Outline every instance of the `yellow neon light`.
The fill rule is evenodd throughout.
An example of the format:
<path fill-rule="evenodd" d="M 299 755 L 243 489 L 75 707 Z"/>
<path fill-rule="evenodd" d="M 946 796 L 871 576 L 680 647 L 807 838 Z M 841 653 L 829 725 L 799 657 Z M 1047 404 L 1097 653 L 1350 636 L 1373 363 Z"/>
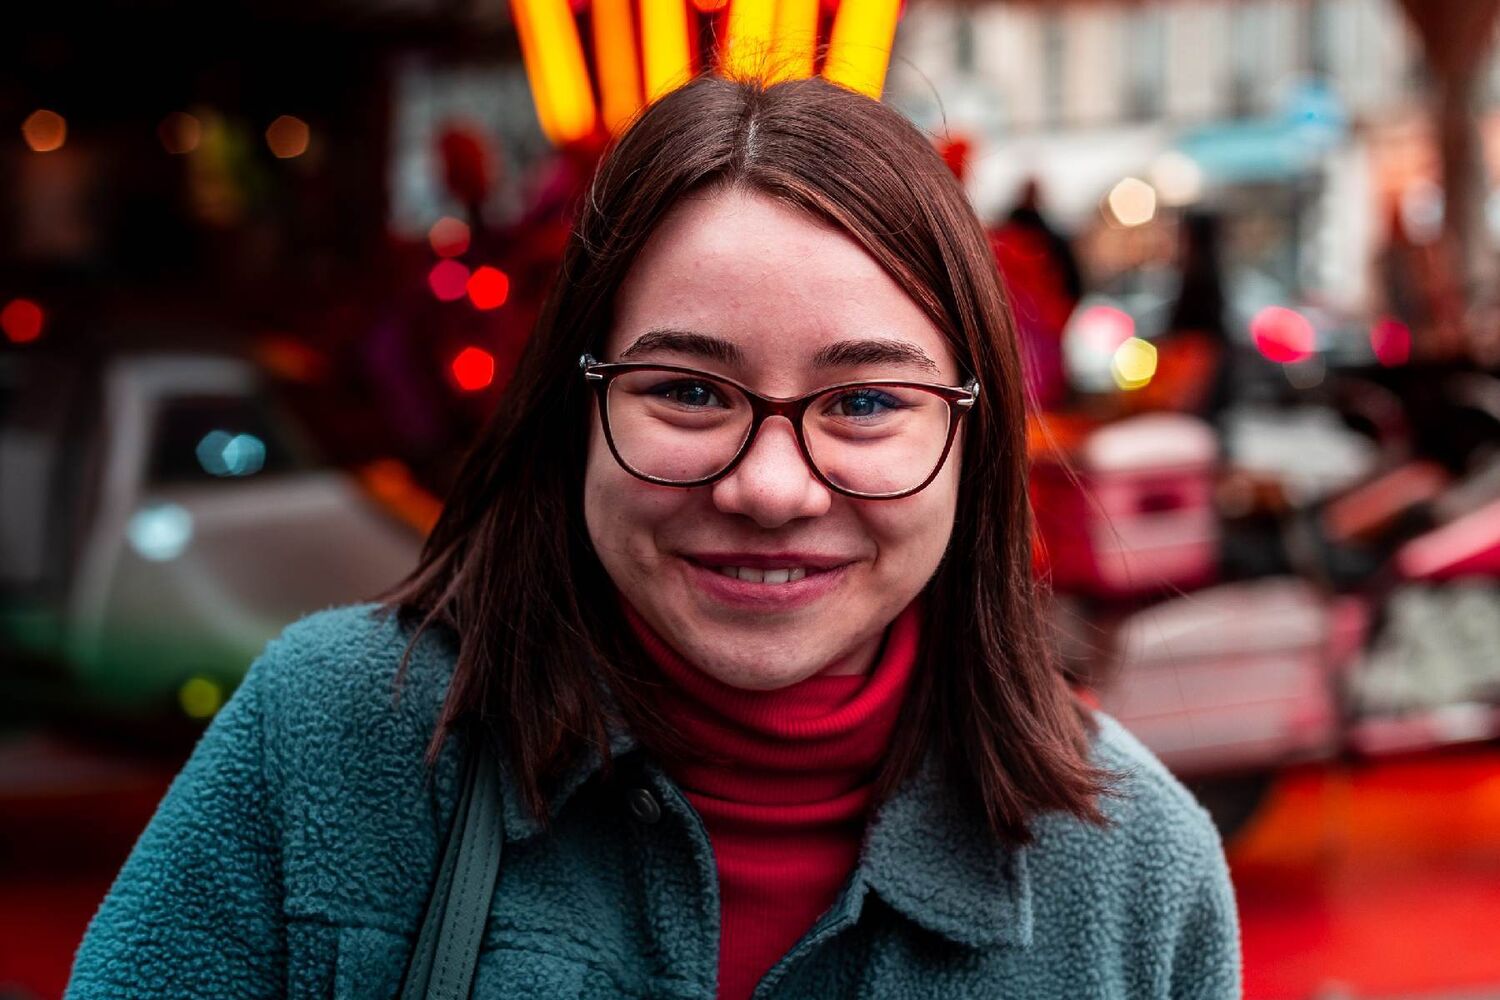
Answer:
<path fill-rule="evenodd" d="M 539 121 L 544 132 L 553 143 L 562 144 L 581 139 L 594 130 L 597 116 L 578 32 L 567 0 L 512 0 L 512 10 Z"/>
<path fill-rule="evenodd" d="M 652 101 L 686 82 L 691 77 L 692 67 L 687 4 L 685 0 L 641 0 L 642 60 L 647 101 Z"/>
<path fill-rule="evenodd" d="M 604 123 L 611 132 L 618 133 L 632 118 L 642 105 L 641 82 L 633 20 L 632 0 L 593 0 L 592 20 L 594 48 Z"/>
<path fill-rule="evenodd" d="M 757 78 L 775 73 L 771 60 L 778 4 L 776 0 L 731 0 L 727 18 L 727 35 L 720 63 L 721 71 L 725 76 L 736 79 Z"/>
<path fill-rule="evenodd" d="M 820 0 L 777 0 L 775 33 L 770 68 L 770 80 L 799 79 L 814 75 L 814 55 L 816 47 Z"/>
<path fill-rule="evenodd" d="M 842 0 L 835 17 L 824 74 L 827 79 L 865 94 L 878 100 L 882 93 L 899 11 L 899 0 Z"/>

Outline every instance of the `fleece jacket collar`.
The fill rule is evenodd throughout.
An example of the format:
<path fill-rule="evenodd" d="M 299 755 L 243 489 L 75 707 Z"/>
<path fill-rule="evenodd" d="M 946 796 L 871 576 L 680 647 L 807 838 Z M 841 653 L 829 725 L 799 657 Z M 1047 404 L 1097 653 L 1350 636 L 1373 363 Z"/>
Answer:
<path fill-rule="evenodd" d="M 869 824 L 849 892 L 868 886 L 911 922 L 961 945 L 979 949 L 1004 944 L 1029 948 L 1032 942 L 1032 891 L 1026 863 L 1026 849 L 998 844 L 980 819 L 962 807 L 940 776 L 936 757 L 932 755 L 878 809 Z M 526 809 L 512 780 L 501 781 L 502 812 L 507 842 L 521 842 L 541 832 L 541 825 Z M 556 817 L 576 791 L 603 766 L 599 753 L 592 750 L 560 779 L 548 800 L 549 815 Z M 608 728 L 610 753 L 615 760 L 640 749 L 637 740 L 620 722 L 612 721 Z M 838 907 L 858 904 L 847 892 Z"/>

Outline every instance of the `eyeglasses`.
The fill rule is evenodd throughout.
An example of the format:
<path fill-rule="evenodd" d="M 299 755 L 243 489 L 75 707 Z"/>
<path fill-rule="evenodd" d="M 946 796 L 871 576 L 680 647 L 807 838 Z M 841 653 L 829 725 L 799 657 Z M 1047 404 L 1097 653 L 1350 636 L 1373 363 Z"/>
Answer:
<path fill-rule="evenodd" d="M 839 494 L 862 499 L 894 499 L 912 495 L 930 484 L 946 460 L 962 417 L 976 404 L 980 390 L 976 379 L 960 387 L 887 379 L 834 384 L 794 398 L 770 398 L 726 377 L 682 366 L 645 363 L 602 363 L 586 353 L 579 361 L 583 376 L 596 391 L 605 438 L 617 462 L 630 474 L 653 484 L 683 487 L 708 485 L 730 474 L 747 452 L 767 417 L 784 416 L 793 426 L 799 449 L 818 481 Z"/>

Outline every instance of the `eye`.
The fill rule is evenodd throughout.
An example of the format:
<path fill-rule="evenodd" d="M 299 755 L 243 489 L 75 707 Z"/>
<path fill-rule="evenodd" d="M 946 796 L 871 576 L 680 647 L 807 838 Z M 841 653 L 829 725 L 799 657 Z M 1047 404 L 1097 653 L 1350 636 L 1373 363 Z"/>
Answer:
<path fill-rule="evenodd" d="M 872 387 L 864 387 L 841 392 L 834 397 L 829 411 L 832 415 L 854 419 L 867 419 L 881 416 L 891 411 L 901 408 L 900 401 L 893 396 Z"/>
<path fill-rule="evenodd" d="M 715 392 L 715 387 L 707 383 L 698 381 L 680 380 L 661 384 L 652 389 L 653 394 L 685 408 L 699 408 L 722 407 L 724 403 Z"/>

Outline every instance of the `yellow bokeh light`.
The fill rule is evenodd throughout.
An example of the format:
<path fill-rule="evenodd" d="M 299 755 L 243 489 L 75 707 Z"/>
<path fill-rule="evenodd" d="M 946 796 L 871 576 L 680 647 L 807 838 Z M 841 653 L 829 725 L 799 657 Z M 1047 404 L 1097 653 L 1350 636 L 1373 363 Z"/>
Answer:
<path fill-rule="evenodd" d="M 540 124 L 543 131 L 553 143 L 561 145 L 582 139 L 595 129 L 597 112 L 574 16 L 567 0 L 512 0 L 513 20 L 519 37 L 524 62 Z"/>
<path fill-rule="evenodd" d="M 298 157 L 306 152 L 310 143 L 310 129 L 306 122 L 294 116 L 282 115 L 274 120 L 265 132 L 265 138 L 268 146 L 275 157 L 284 159 Z"/>
<path fill-rule="evenodd" d="M 1107 205 L 1115 220 L 1121 225 L 1127 227 L 1139 226 L 1149 222 L 1155 217 L 1157 209 L 1157 197 L 1155 189 L 1145 182 L 1136 177 L 1125 177 L 1112 188 L 1107 197 Z"/>
<path fill-rule="evenodd" d="M 726 76 L 735 79 L 757 78 L 768 75 L 772 68 L 770 63 L 775 27 L 777 0 L 735 0 L 729 7 L 726 39 L 720 65 L 721 72 Z"/>
<path fill-rule="evenodd" d="M 30 149 L 36 152 L 50 152 L 61 148 L 66 141 L 67 127 L 65 119 L 55 112 L 45 109 L 39 109 L 27 117 L 22 124 L 23 137 Z"/>
<path fill-rule="evenodd" d="M 824 78 L 879 100 L 882 94 L 899 12 L 899 0 L 842 0 L 836 13 L 824 69 Z"/>
<path fill-rule="evenodd" d="M 222 705 L 224 700 L 224 693 L 220 684 L 208 678 L 202 677 L 192 677 L 179 688 L 178 698 L 180 706 L 186 715 L 195 719 L 205 719 L 214 715 Z"/>
<path fill-rule="evenodd" d="M 607 129 L 618 135 L 642 107 L 642 88 L 636 41 L 632 0 L 593 0 L 592 11 L 593 40 L 603 120 Z"/>
<path fill-rule="evenodd" d="M 1116 386 L 1123 390 L 1137 390 L 1149 384 L 1156 372 L 1159 353 L 1154 345 L 1140 338 L 1132 337 L 1122 343 L 1113 355 L 1110 367 Z"/>
<path fill-rule="evenodd" d="M 688 9 L 684 0 L 640 0 L 641 41 L 646 100 L 653 101 L 686 82 L 692 75 L 692 58 L 689 37 Z"/>
<path fill-rule="evenodd" d="M 774 40 L 768 73 L 770 80 L 801 79 L 813 76 L 817 36 L 820 0 L 777 0 Z"/>

